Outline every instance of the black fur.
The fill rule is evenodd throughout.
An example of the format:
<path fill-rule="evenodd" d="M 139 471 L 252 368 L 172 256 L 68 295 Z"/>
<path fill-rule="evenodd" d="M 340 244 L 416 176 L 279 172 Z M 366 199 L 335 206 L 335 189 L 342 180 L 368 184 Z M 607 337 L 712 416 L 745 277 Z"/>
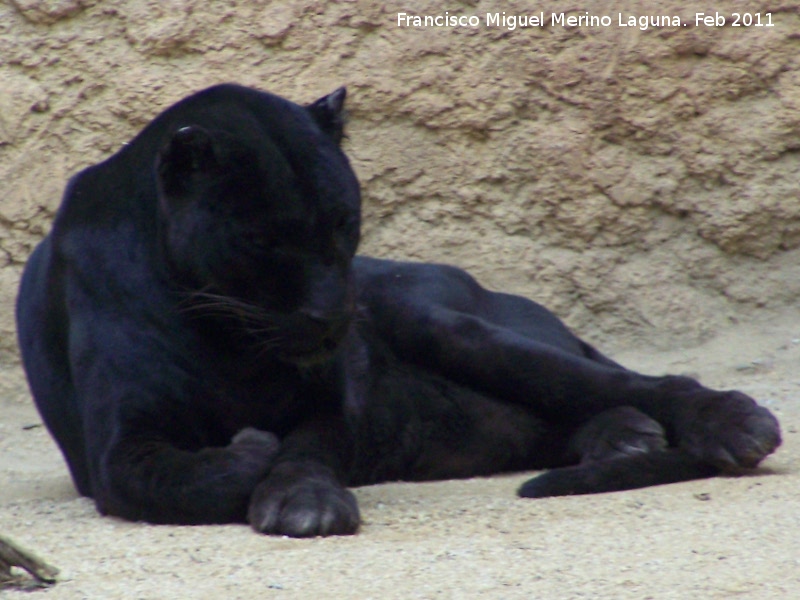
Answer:
<path fill-rule="evenodd" d="M 621 367 L 573 335 L 546 309 L 526 299 L 485 290 L 463 271 L 447 266 L 401 263 L 355 256 L 359 235 L 360 187 L 338 143 L 342 139 L 344 89 L 303 108 L 276 96 L 232 85 L 222 85 L 197 93 L 165 111 L 116 155 L 72 178 L 51 232 L 32 254 L 22 279 L 17 310 L 20 345 L 33 396 L 46 424 L 60 446 L 80 494 L 91 496 L 102 513 L 160 523 L 248 522 L 260 532 L 301 536 L 355 533 L 359 525 L 358 507 L 348 486 L 395 480 L 424 480 L 482 475 L 513 470 L 553 469 L 521 487 L 521 496 L 539 496 L 610 491 L 710 476 L 726 468 L 753 467 L 781 443 L 776 418 L 742 393 L 712 391 L 685 377 L 647 377 Z"/>

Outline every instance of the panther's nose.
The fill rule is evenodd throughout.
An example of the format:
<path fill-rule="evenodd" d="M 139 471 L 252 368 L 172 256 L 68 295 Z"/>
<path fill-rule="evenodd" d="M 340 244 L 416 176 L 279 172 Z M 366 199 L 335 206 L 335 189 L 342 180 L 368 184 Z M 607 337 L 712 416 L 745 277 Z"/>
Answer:
<path fill-rule="evenodd" d="M 351 316 L 349 312 L 338 310 L 334 311 L 315 309 L 308 309 L 299 311 L 308 324 L 308 330 L 313 332 L 314 336 L 319 340 L 318 344 L 328 351 L 334 350 L 344 336 L 351 321 Z"/>

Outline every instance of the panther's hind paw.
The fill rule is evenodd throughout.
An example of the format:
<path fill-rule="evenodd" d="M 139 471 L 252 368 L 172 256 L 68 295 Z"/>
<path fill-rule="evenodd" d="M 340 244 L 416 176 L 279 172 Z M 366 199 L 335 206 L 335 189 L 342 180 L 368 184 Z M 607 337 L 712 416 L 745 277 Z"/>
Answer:
<path fill-rule="evenodd" d="M 698 390 L 681 399 L 676 416 L 676 431 L 678 445 L 692 455 L 724 470 L 734 470 L 738 468 L 754 468 L 767 456 L 776 450 L 781 443 L 780 425 L 774 415 L 767 409 L 759 405 L 749 396 L 737 391 L 719 392 L 707 390 Z"/>

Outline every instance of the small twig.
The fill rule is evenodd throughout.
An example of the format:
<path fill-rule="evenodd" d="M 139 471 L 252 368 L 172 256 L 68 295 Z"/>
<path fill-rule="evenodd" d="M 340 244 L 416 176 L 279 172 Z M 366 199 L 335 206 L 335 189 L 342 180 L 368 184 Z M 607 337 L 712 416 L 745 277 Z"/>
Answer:
<path fill-rule="evenodd" d="M 0 536 L 0 590 L 4 587 L 24 587 L 49 585 L 55 583 L 58 569 L 48 564 L 30 552 L 21 548 L 6 537 Z M 32 580 L 20 576 L 12 572 L 12 567 L 19 567 L 31 575 Z"/>

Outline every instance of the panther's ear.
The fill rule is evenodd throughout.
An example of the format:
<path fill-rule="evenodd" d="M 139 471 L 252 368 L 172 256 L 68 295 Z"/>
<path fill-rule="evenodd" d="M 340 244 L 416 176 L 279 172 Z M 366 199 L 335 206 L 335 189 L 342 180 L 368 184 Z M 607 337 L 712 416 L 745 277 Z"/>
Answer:
<path fill-rule="evenodd" d="M 212 134 L 202 127 L 195 125 L 191 125 L 179 128 L 164 145 L 157 156 L 156 167 L 163 190 L 168 193 L 178 193 L 185 191 L 190 182 L 190 178 L 193 174 L 214 171 L 218 166 L 218 159 L 216 155 Z"/>
<path fill-rule="evenodd" d="M 345 116 L 344 105 L 346 94 L 346 88 L 342 87 L 330 94 L 319 99 L 306 107 L 311 115 L 323 131 L 333 139 L 337 144 L 341 143 L 344 133 Z"/>

